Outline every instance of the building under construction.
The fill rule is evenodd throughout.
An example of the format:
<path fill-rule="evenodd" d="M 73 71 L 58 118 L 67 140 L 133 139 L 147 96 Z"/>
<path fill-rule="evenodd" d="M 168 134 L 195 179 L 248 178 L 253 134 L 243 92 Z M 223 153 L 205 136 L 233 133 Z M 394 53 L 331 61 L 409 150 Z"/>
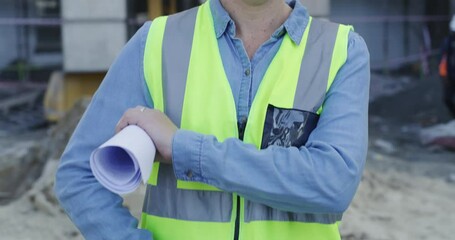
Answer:
<path fill-rule="evenodd" d="M 85 63 L 89 66 L 84 71 L 105 70 L 121 47 L 146 19 L 182 10 L 197 5 L 199 0 L 175 1 L 130 0 L 118 0 L 106 2 L 98 1 L 94 3 L 87 1 L 41 0 L 0 0 L 0 30 L 2 34 L 0 41 L 0 76 L 1 80 L 34 79 L 41 78 L 38 73 L 47 69 L 62 69 L 71 65 L 79 59 L 72 59 L 72 53 L 65 53 L 70 49 L 65 47 L 73 41 L 73 36 L 68 35 L 74 32 L 76 25 L 88 27 L 76 37 L 81 44 L 97 37 L 87 34 L 90 29 L 104 29 L 115 28 L 116 36 L 110 35 L 105 37 L 110 39 L 108 54 L 101 62 L 95 56 L 91 56 L 97 64 Z M 454 1 L 406 0 L 393 1 L 389 0 L 375 1 L 347 0 L 325 1 L 304 0 L 303 2 L 314 16 L 329 18 L 335 21 L 354 25 L 355 29 L 363 36 L 370 47 L 372 62 L 375 67 L 392 67 L 399 63 L 415 60 L 418 55 L 425 51 L 431 54 L 433 50 L 437 49 L 442 39 L 448 32 L 448 22 L 452 13 Z M 87 53 L 89 49 L 79 49 Z M 68 56 L 64 60 L 63 55 Z"/>
<path fill-rule="evenodd" d="M 65 239 L 80 240 L 82 236 L 60 208 L 52 190 L 56 167 L 68 140 L 89 102 L 84 96 L 92 96 L 112 63 L 127 41 L 145 22 L 163 14 L 170 14 L 196 6 L 205 0 L 0 0 L 0 223 L 0 239 Z M 394 240 L 420 239 L 451 240 L 455 215 L 449 213 L 455 207 L 455 153 L 443 145 L 446 138 L 431 142 L 438 135 L 451 135 L 455 139 L 455 124 L 441 101 L 441 86 L 437 70 L 441 43 L 449 32 L 449 22 L 455 12 L 455 0 L 382 0 L 376 1 L 354 0 L 301 0 L 311 15 L 350 25 L 366 40 L 371 56 L 371 80 L 369 126 L 369 149 L 364 176 L 356 195 L 340 226 L 342 239 L 351 240 L 389 239 Z M 134 217 L 139 217 L 144 193 L 138 192 L 125 197 L 125 202 Z"/>

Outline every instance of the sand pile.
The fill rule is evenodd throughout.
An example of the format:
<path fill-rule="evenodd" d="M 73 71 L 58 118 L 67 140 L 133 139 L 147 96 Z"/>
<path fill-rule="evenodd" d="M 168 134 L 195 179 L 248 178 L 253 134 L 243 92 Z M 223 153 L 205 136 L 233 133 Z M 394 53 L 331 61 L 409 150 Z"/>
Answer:
<path fill-rule="evenodd" d="M 75 127 L 90 101 L 89 99 L 82 99 L 74 107 L 61 121 L 46 132 L 39 134 L 33 134 L 29 136 L 13 136 L 1 141 L 11 145 L 2 151 L 0 158 L 4 163 L 0 176 L 2 180 L 3 189 L 9 190 L 8 200 L 15 200 L 4 206 L 0 207 L 0 233 L 1 239 L 11 240 L 18 239 L 83 239 L 61 208 L 60 208 L 53 192 L 54 179 L 60 157 Z"/>
<path fill-rule="evenodd" d="M 354 200 L 344 217 L 341 229 L 343 239 L 358 240 L 378 240 L 382 239 L 387 240 L 427 239 L 436 240 L 452 239 L 452 232 L 455 216 L 452 212 L 455 207 L 455 185 L 439 179 L 412 176 L 406 173 L 392 170 L 385 172 L 372 172 L 367 170 L 364 174 L 360 187 Z"/>
<path fill-rule="evenodd" d="M 5 166 L 0 173 L 0 187 L 4 186 L 3 189 L 10 189 L 13 194 L 4 191 L 4 196 L 0 195 L 0 200 L 8 201 L 8 205 L 0 206 L 0 239 L 11 240 L 33 240 L 37 239 L 56 240 L 66 239 L 75 240 L 83 239 L 83 237 L 60 207 L 53 191 L 55 173 L 59 163 L 59 159 L 64 150 L 69 139 L 91 99 L 83 99 L 74 106 L 59 123 L 51 128 L 46 132 L 6 138 L 0 140 L 1 146 L 0 165 L 3 161 Z M 141 187 L 135 192 L 125 197 L 125 204 L 136 217 L 140 216 L 145 188 Z M 16 172 L 10 169 L 18 169 Z"/>
<path fill-rule="evenodd" d="M 455 153 L 439 151 L 433 152 L 421 145 L 415 133 L 420 127 L 419 123 L 440 115 L 442 107 L 434 107 L 435 94 L 425 97 L 419 112 L 413 108 L 400 106 L 396 109 L 390 108 L 398 103 L 414 106 L 413 96 L 423 96 L 428 89 L 436 88 L 429 81 L 410 89 L 403 92 L 399 96 L 383 99 L 372 105 L 373 114 L 370 123 L 370 150 L 363 179 L 353 202 L 344 217 L 341 227 L 342 239 L 353 240 L 410 240 L 418 239 L 441 240 L 452 239 L 452 229 L 455 222 L 455 216 L 452 212 L 455 207 L 455 172 Z M 20 172 L 13 176 L 8 170 L 0 171 L 0 187 L 6 191 L 5 195 L 12 196 L 8 191 L 16 191 L 12 198 L 17 199 L 5 206 L 0 206 L 0 238 L 6 240 L 25 239 L 84 239 L 58 205 L 52 190 L 58 160 L 75 126 L 88 104 L 89 100 L 84 100 L 77 105 L 61 122 L 44 134 L 4 139 L 0 139 L 0 163 L 11 164 L 9 169 L 20 169 L 15 162 L 33 166 L 34 171 Z M 143 187 L 133 194 L 126 196 L 127 204 L 134 216 L 139 216 L 143 199 L 144 191 Z M 416 131 L 408 131 L 407 125 L 414 126 Z M 13 155 L 19 156 L 17 161 L 10 160 Z M 408 86 L 406 78 L 401 85 Z M 0 192 L 0 199 L 6 199 Z M 23 178 L 24 174 L 30 177 Z"/>
<path fill-rule="evenodd" d="M 16 239 L 26 240 L 45 239 L 50 240 L 73 239 L 83 239 L 81 235 L 68 218 L 59 207 L 52 191 L 53 179 L 58 162 L 57 160 L 49 160 L 45 166 L 42 177 L 36 181 L 32 188 L 20 198 L 6 206 L 0 207 L 0 233 L 1 239 L 10 240 L 18 240 Z"/>

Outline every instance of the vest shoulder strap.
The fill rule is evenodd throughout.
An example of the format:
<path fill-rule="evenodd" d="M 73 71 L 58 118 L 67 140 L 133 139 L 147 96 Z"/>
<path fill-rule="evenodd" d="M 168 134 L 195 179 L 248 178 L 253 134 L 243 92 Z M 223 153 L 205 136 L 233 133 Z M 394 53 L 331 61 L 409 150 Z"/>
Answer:
<path fill-rule="evenodd" d="M 144 54 L 144 74 L 146 82 L 153 99 L 155 107 L 166 113 L 175 124 L 180 128 L 180 115 L 182 107 L 192 46 L 195 24 L 198 8 L 196 7 L 176 14 L 155 19 L 151 24 Z"/>
<path fill-rule="evenodd" d="M 296 95 L 294 103 L 294 107 L 300 109 L 308 109 L 308 106 L 315 106 L 314 112 L 321 113 L 323 108 L 322 105 L 325 98 L 325 94 L 319 94 L 328 92 L 339 70 L 346 61 L 347 57 L 347 46 L 349 33 L 352 29 L 352 26 L 348 26 L 331 22 L 325 20 L 313 18 L 310 28 L 305 54 L 302 61 Z"/>
<path fill-rule="evenodd" d="M 166 113 L 176 125 L 180 126 L 180 115 L 182 107 L 191 52 L 196 19 L 198 12 L 198 8 L 191 9 L 168 17 L 163 17 L 155 19 L 151 26 L 144 56 L 144 73 L 149 91 L 152 95 L 155 107 Z M 339 70 L 347 59 L 347 52 L 348 36 L 353 26 L 342 25 L 319 19 L 313 19 L 310 28 L 305 54 L 302 60 L 297 89 L 294 102 L 294 108 L 301 109 L 308 109 L 320 114 L 323 109 L 322 105 L 326 94 L 318 94 L 328 92 Z M 317 107 L 311 110 L 310 106 Z M 161 71 L 154 70 L 161 69 Z"/>

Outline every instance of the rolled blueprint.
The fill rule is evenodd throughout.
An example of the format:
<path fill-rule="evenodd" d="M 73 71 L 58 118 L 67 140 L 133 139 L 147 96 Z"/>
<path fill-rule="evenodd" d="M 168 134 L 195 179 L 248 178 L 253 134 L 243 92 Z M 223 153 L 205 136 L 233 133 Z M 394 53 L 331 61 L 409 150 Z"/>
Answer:
<path fill-rule="evenodd" d="M 141 181 L 145 184 L 151 174 L 156 151 L 154 144 L 146 132 L 137 126 L 131 125 L 125 128 L 92 152 L 90 159 L 90 166 L 95 177 L 104 187 L 113 192 L 119 194 L 125 194 L 130 193 L 137 189 Z"/>

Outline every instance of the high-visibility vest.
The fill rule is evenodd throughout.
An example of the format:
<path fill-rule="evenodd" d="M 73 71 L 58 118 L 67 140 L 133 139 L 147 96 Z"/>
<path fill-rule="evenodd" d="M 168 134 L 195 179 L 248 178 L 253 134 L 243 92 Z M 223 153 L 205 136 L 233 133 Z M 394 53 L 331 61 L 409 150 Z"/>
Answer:
<path fill-rule="evenodd" d="M 209 1 L 200 6 L 175 15 L 155 19 L 151 25 L 147 39 L 144 60 L 144 73 L 147 85 L 156 109 L 163 111 L 179 128 L 216 136 L 220 143 L 228 138 L 239 138 L 239 133 L 235 102 L 224 68 L 217 41 Z M 177 180 L 171 165 L 155 163 L 148 183 L 141 221 L 141 228 L 150 230 L 155 240 L 233 240 L 235 235 L 237 209 L 239 213 L 239 240 L 300 239 L 323 240 L 340 239 L 338 227 L 342 214 L 296 213 L 283 211 L 239 197 L 236 193 L 228 193 L 203 183 Z M 299 147 L 305 144 L 308 136 L 315 127 L 320 114 L 323 110 L 323 103 L 325 96 L 341 66 L 346 62 L 348 38 L 351 27 L 311 18 L 300 44 L 295 44 L 286 33 L 277 53 L 264 76 L 253 102 L 245 128 L 243 142 L 255 145 L 258 149 L 273 145 L 279 145 L 285 147 Z"/>

